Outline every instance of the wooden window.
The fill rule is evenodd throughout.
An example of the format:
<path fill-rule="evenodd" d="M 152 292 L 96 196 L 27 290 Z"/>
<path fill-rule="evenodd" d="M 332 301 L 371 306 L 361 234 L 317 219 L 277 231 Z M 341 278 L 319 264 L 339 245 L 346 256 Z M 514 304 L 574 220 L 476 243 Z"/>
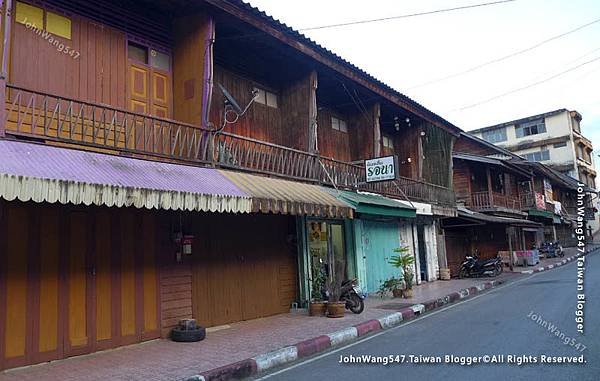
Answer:
<path fill-rule="evenodd" d="M 162 70 L 166 71 L 170 71 L 170 56 L 167 54 L 151 49 L 150 51 L 151 61 L 151 65 L 156 68 Z"/>
<path fill-rule="evenodd" d="M 59 14 L 47 11 L 44 24 L 44 9 L 26 4 L 21 2 L 16 2 L 16 13 L 15 18 L 16 22 L 26 25 L 28 27 L 44 30 L 55 36 L 71 39 L 72 35 L 72 24 L 69 18 Z"/>
<path fill-rule="evenodd" d="M 135 61 L 146 64 L 148 64 L 148 50 L 146 47 L 130 42 L 128 42 L 128 58 Z"/>
<path fill-rule="evenodd" d="M 332 129 L 342 132 L 346 133 L 348 132 L 347 127 L 346 121 L 332 116 L 331 119 Z"/>
<path fill-rule="evenodd" d="M 278 103 L 277 94 L 274 93 L 264 89 L 256 87 L 252 88 L 257 94 L 255 101 L 258 103 L 265 105 L 269 107 L 276 108 L 278 107 Z"/>
<path fill-rule="evenodd" d="M 394 150 L 393 149 L 394 147 L 393 144 L 393 139 L 390 137 L 386 136 L 382 136 L 382 139 L 383 147 Z"/>
<path fill-rule="evenodd" d="M 71 20 L 68 18 L 51 12 L 47 12 L 46 17 L 46 30 L 51 33 L 57 36 L 65 38 L 71 40 Z"/>
<path fill-rule="evenodd" d="M 37 28 L 44 29 L 43 14 L 43 9 L 26 4 L 21 2 L 16 2 L 16 13 L 15 18 L 16 22 L 23 24 L 30 24 Z"/>

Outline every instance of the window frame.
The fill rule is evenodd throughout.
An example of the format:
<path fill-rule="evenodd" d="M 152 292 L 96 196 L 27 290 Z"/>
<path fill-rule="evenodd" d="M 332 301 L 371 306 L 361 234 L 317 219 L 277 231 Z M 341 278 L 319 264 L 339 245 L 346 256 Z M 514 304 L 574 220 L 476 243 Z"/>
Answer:
<path fill-rule="evenodd" d="M 542 134 L 547 132 L 544 119 L 538 119 L 536 120 L 522 123 L 515 126 L 515 134 L 517 138 L 523 138 L 529 136 Z M 535 127 L 535 132 L 533 131 Z"/>
<path fill-rule="evenodd" d="M 334 115 L 331 115 L 331 125 L 332 129 L 342 133 L 348 133 L 348 124 L 346 120 Z"/>
<path fill-rule="evenodd" d="M 496 129 L 482 132 L 482 138 L 488 142 L 491 143 L 497 143 L 504 142 L 508 140 L 506 127 Z M 486 133 L 490 134 L 486 138 Z M 495 138 L 499 136 L 499 139 Z"/>
<path fill-rule="evenodd" d="M 279 94 L 273 91 L 267 89 L 263 86 L 254 83 L 253 87 L 253 91 L 257 91 L 259 95 L 255 98 L 255 102 L 264 106 L 275 109 L 278 109 L 279 101 Z M 270 99 L 275 99 L 274 106 L 273 103 L 269 103 L 269 94 L 272 98 Z"/>

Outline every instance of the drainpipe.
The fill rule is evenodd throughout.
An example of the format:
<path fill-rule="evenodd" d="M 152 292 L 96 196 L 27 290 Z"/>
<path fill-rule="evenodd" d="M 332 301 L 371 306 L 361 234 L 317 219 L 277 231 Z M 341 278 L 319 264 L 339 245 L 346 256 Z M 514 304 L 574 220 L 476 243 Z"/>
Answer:
<path fill-rule="evenodd" d="M 215 40 L 215 27 L 213 19 L 209 17 L 208 22 L 206 43 L 204 59 L 204 82 L 202 100 L 202 126 L 209 129 L 209 119 L 213 85 L 213 47 Z"/>
<path fill-rule="evenodd" d="M 2 21 L 4 28 L 2 51 L 2 58 L 0 74 L 0 137 L 4 137 L 5 133 L 6 113 L 5 109 L 6 87 L 6 80 L 8 76 L 7 70 L 8 64 L 8 57 L 10 38 L 11 31 L 12 7 L 12 0 L 6 0 L 6 2 L 0 0 L 0 10 L 3 4 L 5 10 L 3 14 Z"/>

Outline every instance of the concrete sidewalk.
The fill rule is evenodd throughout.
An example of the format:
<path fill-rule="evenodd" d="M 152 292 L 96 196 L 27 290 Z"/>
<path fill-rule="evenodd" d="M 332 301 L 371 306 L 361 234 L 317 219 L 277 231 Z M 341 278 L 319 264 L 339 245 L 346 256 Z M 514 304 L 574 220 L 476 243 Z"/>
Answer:
<path fill-rule="evenodd" d="M 194 343 L 175 343 L 168 340 L 157 340 L 150 342 L 24 368 L 6 371 L 0 374 L 0 381 L 59 380 L 179 380 L 247 359 L 307 340 L 368 322 L 383 318 L 400 310 L 405 310 L 411 305 L 417 304 L 428 310 L 435 306 L 454 301 L 446 296 L 455 294 L 455 300 L 470 293 L 464 290 L 471 288 L 473 293 L 477 292 L 476 287 L 483 289 L 485 284 L 492 280 L 496 280 L 500 283 L 521 276 L 517 274 L 503 274 L 496 278 L 465 279 L 427 283 L 415 287 L 413 299 L 382 299 L 376 296 L 367 298 L 366 310 L 358 316 L 347 311 L 345 318 L 335 319 L 323 317 L 309 317 L 302 311 L 232 324 L 228 328 L 208 333 L 205 341 Z"/>
<path fill-rule="evenodd" d="M 514 266 L 512 272 L 526 274 L 530 274 L 555 268 L 563 265 L 575 259 L 578 254 L 580 253 L 576 247 L 570 247 L 564 249 L 564 257 L 540 258 L 540 262 L 534 266 Z M 590 244 L 586 246 L 586 253 L 599 249 L 600 245 L 596 244 Z M 510 272 L 510 269 L 506 268 L 504 270 Z"/>

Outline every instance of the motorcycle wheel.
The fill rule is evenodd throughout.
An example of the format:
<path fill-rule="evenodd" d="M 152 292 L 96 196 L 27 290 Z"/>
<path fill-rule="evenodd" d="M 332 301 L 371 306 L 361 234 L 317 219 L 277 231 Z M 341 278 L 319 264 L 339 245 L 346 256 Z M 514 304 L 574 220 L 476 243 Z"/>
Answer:
<path fill-rule="evenodd" d="M 467 270 L 463 268 L 462 267 L 459 273 L 459 278 L 461 279 L 466 278 L 468 277 Z"/>
<path fill-rule="evenodd" d="M 501 264 L 497 264 L 495 270 L 495 276 L 497 276 L 501 274 L 502 274 L 503 270 L 503 265 Z"/>
<path fill-rule="evenodd" d="M 359 314 L 363 312 L 364 310 L 364 300 L 357 295 L 353 293 L 349 296 L 349 299 L 348 301 L 350 305 L 349 310 L 355 314 Z"/>

